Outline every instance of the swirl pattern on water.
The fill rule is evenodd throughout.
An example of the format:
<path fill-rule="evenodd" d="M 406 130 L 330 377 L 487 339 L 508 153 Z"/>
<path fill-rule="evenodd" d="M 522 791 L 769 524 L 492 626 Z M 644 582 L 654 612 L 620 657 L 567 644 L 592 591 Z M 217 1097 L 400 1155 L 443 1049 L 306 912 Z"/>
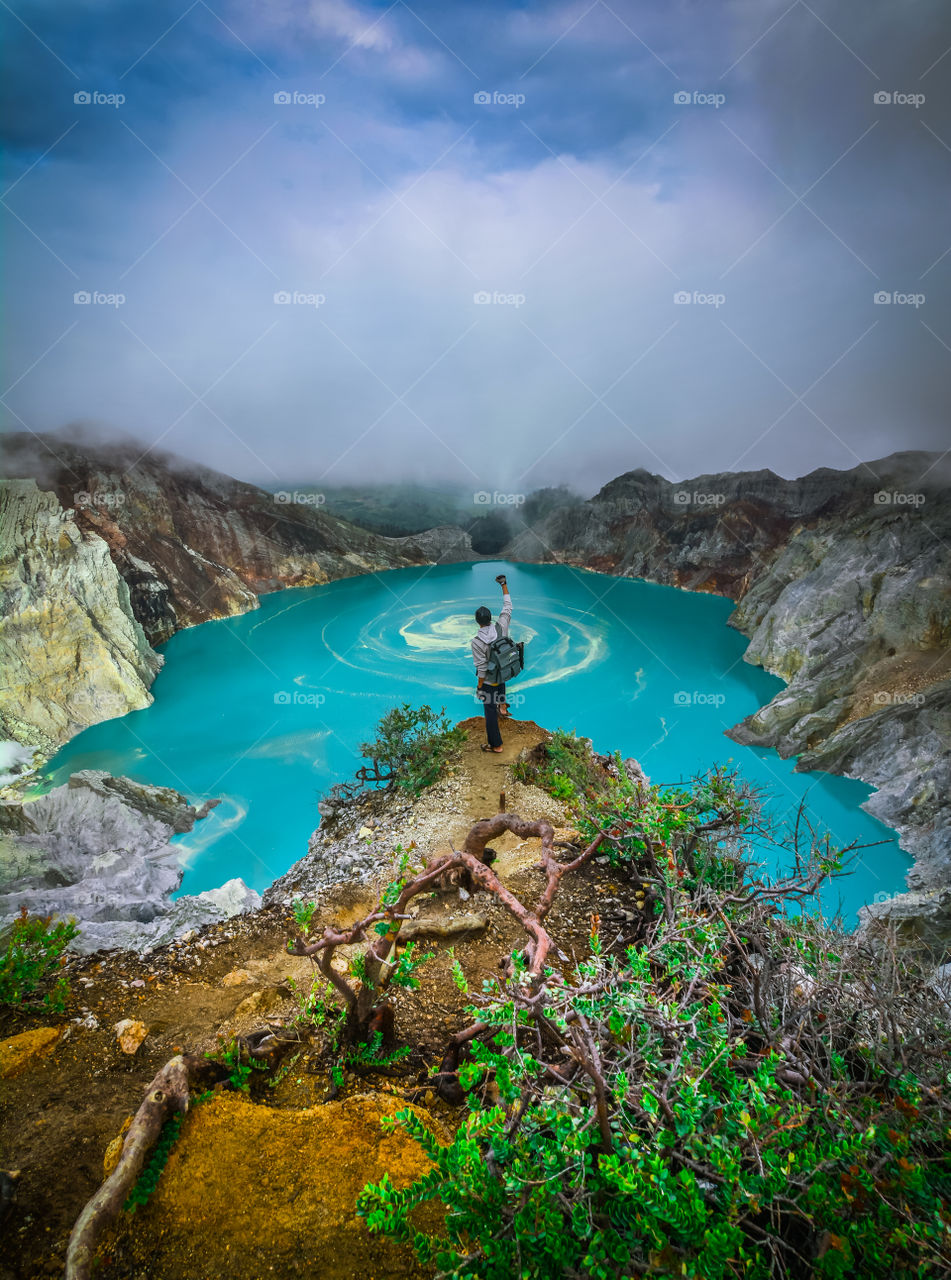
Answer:
<path fill-rule="evenodd" d="M 397 669 L 401 679 L 417 679 L 429 687 L 446 693 L 463 694 L 471 692 L 475 674 L 469 646 L 476 629 L 473 612 L 448 611 L 458 607 L 458 601 L 449 600 L 422 610 L 389 604 L 361 626 L 356 643 L 339 648 L 336 623 L 327 623 L 320 632 L 323 645 L 338 665 L 388 680 Z M 526 670 L 519 682 L 520 691 L 575 676 L 594 667 L 607 657 L 606 636 L 581 610 L 553 612 L 528 605 L 520 608 L 511 634 L 526 645 Z M 463 669 L 467 677 L 464 684 L 459 681 Z"/>

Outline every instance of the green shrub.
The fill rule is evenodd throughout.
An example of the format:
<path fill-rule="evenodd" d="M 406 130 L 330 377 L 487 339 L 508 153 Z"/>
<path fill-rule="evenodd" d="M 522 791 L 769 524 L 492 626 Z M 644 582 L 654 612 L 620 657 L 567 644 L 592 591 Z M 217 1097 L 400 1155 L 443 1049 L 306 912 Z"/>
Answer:
<path fill-rule="evenodd" d="M 380 795 L 389 795 L 395 790 L 406 791 L 416 796 L 443 776 L 459 754 L 466 737 L 465 731 L 452 725 L 441 708 L 439 714 L 426 704 L 416 709 L 407 702 L 388 711 L 377 724 L 375 740 L 361 744 L 359 753 L 368 763 L 357 770 L 355 781 L 336 784 L 326 797 L 330 804 L 352 802 L 360 793 L 373 795 L 363 789 L 371 787 Z"/>
<path fill-rule="evenodd" d="M 482 1280 L 655 1277 L 734 1278 L 811 1277 L 918 1280 L 951 1274 L 951 1079 L 948 1018 L 912 959 L 868 946 L 804 910 L 822 879 L 841 866 L 841 855 L 815 837 L 805 852 L 793 838 L 791 873 L 775 883 L 762 879 L 754 850 L 765 828 L 755 795 L 724 769 L 678 788 L 638 786 L 618 770 L 600 769 L 578 805 L 578 827 L 606 831 L 613 861 L 631 872 L 641 909 L 636 939 L 605 944 L 594 916 L 588 958 L 532 981 L 520 952 L 513 955 L 510 976 L 488 985 L 469 1013 L 483 1026 L 458 1074 L 471 1114 L 444 1148 L 411 1111 L 396 1118 L 429 1154 L 433 1169 L 399 1192 L 388 1177 L 363 1189 L 357 1206 L 371 1228 L 412 1243 L 422 1263 L 444 1275 Z M 445 1230 L 434 1237 L 415 1229 L 410 1214 L 430 1200 L 446 1206 Z M 569 743 L 551 777 L 583 782 Z"/>
<path fill-rule="evenodd" d="M 590 749 L 588 741 L 558 728 L 547 741 L 537 747 L 529 760 L 517 760 L 512 767 L 513 776 L 518 780 L 538 786 L 560 799 L 569 800 L 587 793 L 603 785 L 604 775 Z"/>
<path fill-rule="evenodd" d="M 361 754 L 373 762 L 386 777 L 387 786 L 409 791 L 416 796 L 443 775 L 451 761 L 457 757 L 466 736 L 465 731 L 454 727 L 444 714 L 436 713 L 427 705 L 415 709 L 407 702 L 387 712 L 378 723 L 376 740 L 361 745 Z"/>
<path fill-rule="evenodd" d="M 69 993 L 69 983 L 63 974 L 52 980 L 65 961 L 63 953 L 71 939 L 78 935 L 79 930 L 73 921 L 54 921 L 52 917 L 30 916 L 24 906 L 13 923 L 4 955 L 0 961 L 0 1004 L 15 1006 L 39 1006 L 54 1012 L 63 1012 Z"/>

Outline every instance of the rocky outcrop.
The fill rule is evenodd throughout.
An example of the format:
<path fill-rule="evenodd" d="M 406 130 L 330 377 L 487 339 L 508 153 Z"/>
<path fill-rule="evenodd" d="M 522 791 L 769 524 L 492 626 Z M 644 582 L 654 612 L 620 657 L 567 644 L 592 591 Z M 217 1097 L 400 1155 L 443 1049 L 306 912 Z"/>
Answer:
<path fill-rule="evenodd" d="M 7 619 L 0 640 L 11 663 L 0 694 L 0 733 L 49 753 L 83 727 L 149 703 L 147 689 L 162 660 L 151 650 L 182 627 L 256 608 L 259 594 L 380 570 L 473 558 L 468 536 L 456 528 L 443 528 L 404 538 L 382 538 L 325 513 L 307 492 L 272 493 L 133 443 L 81 447 L 58 437 L 20 433 L 5 437 L 4 469 L 13 479 L 6 488 L 2 590 Z"/>
<path fill-rule="evenodd" d="M 41 491 L 32 479 L 0 482 L 0 597 L 4 606 L 0 620 L 0 666 L 4 672 L 0 689 L 0 737 L 33 746 L 46 755 L 85 726 L 150 704 L 149 686 L 163 661 L 150 646 L 132 610 L 129 589 L 112 560 L 107 542 L 75 520 L 52 493 Z"/>
<path fill-rule="evenodd" d="M 30 802 L 0 806 L 0 923 L 13 918 L 24 905 L 32 914 L 75 918 L 81 930 L 72 947 L 85 953 L 109 947 L 143 951 L 163 944 L 203 924 L 256 908 L 262 900 L 240 880 L 233 880 L 218 889 L 170 901 L 184 874 L 178 850 L 169 842 L 173 834 L 186 832 L 214 806 L 215 800 L 197 809 L 173 789 L 145 785 L 91 769 L 71 775 L 69 782 Z"/>
<path fill-rule="evenodd" d="M 482 558 L 473 551 L 470 535 L 458 526 L 441 525 L 414 535 L 389 539 L 396 547 L 402 548 L 409 557 L 421 556 L 425 562 L 440 564 L 467 562 Z"/>
<path fill-rule="evenodd" d="M 863 779 L 878 788 L 865 807 L 900 833 L 902 846 L 917 859 L 908 881 L 916 892 L 938 893 L 951 883 L 951 512 L 946 498 L 948 474 L 937 455 L 903 453 L 844 472 L 822 469 L 788 482 L 769 471 L 707 476 L 676 484 L 639 470 L 613 480 L 588 502 L 566 504 L 514 540 L 505 552 L 510 558 L 561 562 L 727 596 L 737 602 L 729 622 L 751 639 L 745 658 L 782 677 L 788 685 L 765 707 L 730 732 L 737 742 L 773 747 L 783 756 L 798 755 L 797 769 L 821 769 Z"/>

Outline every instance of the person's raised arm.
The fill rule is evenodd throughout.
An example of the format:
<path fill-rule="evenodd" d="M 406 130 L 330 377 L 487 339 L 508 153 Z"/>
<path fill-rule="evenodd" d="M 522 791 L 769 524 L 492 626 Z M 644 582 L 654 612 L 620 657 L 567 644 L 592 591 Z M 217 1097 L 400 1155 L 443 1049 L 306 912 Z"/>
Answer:
<path fill-rule="evenodd" d="M 503 594 L 503 606 L 498 619 L 501 633 L 506 636 L 508 635 L 508 628 L 512 613 L 512 603 L 507 584 L 507 581 L 504 574 L 498 578 Z"/>

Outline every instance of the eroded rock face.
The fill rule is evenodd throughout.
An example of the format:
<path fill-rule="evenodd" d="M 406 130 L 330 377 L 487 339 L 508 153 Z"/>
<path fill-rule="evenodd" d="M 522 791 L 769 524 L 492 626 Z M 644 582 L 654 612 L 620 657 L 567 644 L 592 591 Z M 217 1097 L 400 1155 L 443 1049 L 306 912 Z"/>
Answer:
<path fill-rule="evenodd" d="M 373 571 L 474 558 L 467 534 L 448 526 L 405 538 L 379 537 L 287 495 L 273 494 L 177 458 L 129 444 L 81 448 L 62 439 L 18 433 L 4 438 L 4 472 L 15 479 L 5 485 L 0 586 L 6 619 L 0 634 L 0 656 L 6 657 L 8 677 L 0 691 L 0 735 L 52 752 L 85 726 L 149 704 L 148 688 L 162 660 L 152 649 L 183 627 L 257 608 L 259 595 L 291 586 L 306 586 Z"/>
<path fill-rule="evenodd" d="M 169 788 L 149 786 L 92 769 L 73 774 L 67 783 L 28 803 L 0 806 L 0 923 L 12 918 L 25 906 L 33 914 L 75 918 L 81 931 L 71 947 L 85 953 L 113 947 L 143 951 L 165 943 L 200 925 L 257 908 L 261 899 L 239 879 L 202 894 L 169 900 L 183 879 L 178 850 L 169 842 L 173 834 L 189 831 L 209 807 L 195 808 L 183 795 Z"/>
<path fill-rule="evenodd" d="M 511 543 L 504 553 L 514 559 L 556 561 L 726 596 L 738 602 L 729 623 L 751 638 L 745 659 L 782 677 L 788 684 L 770 703 L 730 732 L 735 740 L 799 756 L 798 769 L 821 769 L 862 779 L 878 788 L 865 807 L 900 833 L 902 846 L 917 859 L 908 883 L 917 892 L 935 893 L 951 883 L 951 509 L 947 499 L 949 475 L 936 455 L 903 453 L 844 472 L 821 469 L 793 482 L 765 472 L 703 476 L 675 485 L 641 470 L 618 477 L 587 502 L 565 504 Z"/>
<path fill-rule="evenodd" d="M 129 589 L 113 562 L 105 540 L 81 526 L 51 493 L 39 490 L 33 480 L 0 481 L 0 664 L 4 674 L 0 690 L 0 736 L 51 751 L 86 726 L 146 706 L 152 701 L 148 689 L 163 660 L 150 646 L 132 610 Z"/>

